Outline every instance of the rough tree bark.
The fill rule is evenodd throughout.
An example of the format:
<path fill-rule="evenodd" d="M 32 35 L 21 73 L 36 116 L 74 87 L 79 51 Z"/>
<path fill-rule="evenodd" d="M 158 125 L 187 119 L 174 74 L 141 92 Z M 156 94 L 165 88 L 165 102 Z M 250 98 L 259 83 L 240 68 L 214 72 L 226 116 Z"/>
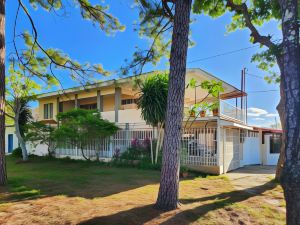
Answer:
<path fill-rule="evenodd" d="M 237 12 L 241 12 L 243 15 L 245 22 L 246 27 L 248 27 L 251 32 L 250 36 L 254 39 L 254 43 L 259 43 L 270 49 L 276 50 L 274 49 L 278 47 L 278 46 L 271 41 L 270 36 L 265 36 L 261 35 L 259 31 L 256 28 L 251 18 L 250 12 L 246 3 L 247 2 L 245 2 L 241 4 L 237 4 L 232 0 L 227 0 L 227 6 L 236 11 Z M 285 103 L 283 83 L 282 80 L 280 86 L 280 91 L 281 99 L 277 107 L 277 110 L 279 114 L 282 126 L 283 131 L 285 131 L 285 124 L 284 120 L 285 116 Z M 284 147 L 285 139 L 285 133 L 283 133 L 282 140 L 282 145 L 280 155 L 277 166 L 276 177 L 278 179 L 280 178 L 285 158 L 284 155 L 284 151 L 285 145 Z M 281 76 L 283 77 L 284 73 L 283 66 L 284 68 L 282 54 L 281 52 L 277 50 L 275 54 L 276 59 L 279 67 Z"/>
<path fill-rule="evenodd" d="M 284 194 L 286 201 L 286 209 L 287 225 L 300 225 L 300 219 L 299 215 L 300 209 L 300 56 L 299 33 L 299 25 L 297 20 L 298 16 L 298 7 L 297 0 L 280 0 L 279 2 L 281 7 L 282 21 L 283 45 L 283 73 L 281 78 L 283 84 L 285 101 L 285 160 L 280 181 L 284 190 Z"/>
<path fill-rule="evenodd" d="M 5 158 L 5 0 L 0 0 L 0 185 L 5 185 L 7 181 L 6 165 Z"/>
<path fill-rule="evenodd" d="M 191 4 L 192 0 L 175 0 L 175 10 L 173 31 L 170 61 L 170 72 L 167 102 L 167 110 L 165 128 L 165 132 L 163 144 L 163 158 L 161 174 L 160 186 L 157 201 L 155 207 L 159 209 L 167 210 L 171 210 L 178 207 L 179 172 L 180 156 L 180 148 L 182 124 L 184 97 L 185 84 L 186 64 L 188 44 L 189 25 L 190 19 Z"/>
<path fill-rule="evenodd" d="M 285 159 L 284 155 L 285 155 L 285 118 L 284 99 L 284 90 L 282 81 L 281 79 L 280 86 L 280 101 L 278 105 L 277 104 L 277 109 L 280 119 L 282 130 L 283 131 L 282 136 L 282 144 L 280 149 L 280 153 L 276 169 L 276 174 L 275 179 L 279 181 L 282 174 L 282 170 L 284 163 Z M 281 75 L 282 77 L 283 71 L 282 65 L 279 65 L 282 64 L 282 61 L 280 62 L 277 60 L 278 62 L 279 68 L 280 66 Z"/>

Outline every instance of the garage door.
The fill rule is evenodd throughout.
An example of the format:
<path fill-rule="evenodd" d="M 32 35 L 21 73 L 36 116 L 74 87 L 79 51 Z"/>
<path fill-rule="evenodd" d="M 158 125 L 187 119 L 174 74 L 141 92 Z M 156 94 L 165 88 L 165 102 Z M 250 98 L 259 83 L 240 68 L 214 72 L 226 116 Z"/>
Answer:
<path fill-rule="evenodd" d="M 260 147 L 260 143 L 258 135 L 257 137 L 245 137 L 243 145 L 243 156 L 242 165 L 254 165 L 261 164 Z"/>

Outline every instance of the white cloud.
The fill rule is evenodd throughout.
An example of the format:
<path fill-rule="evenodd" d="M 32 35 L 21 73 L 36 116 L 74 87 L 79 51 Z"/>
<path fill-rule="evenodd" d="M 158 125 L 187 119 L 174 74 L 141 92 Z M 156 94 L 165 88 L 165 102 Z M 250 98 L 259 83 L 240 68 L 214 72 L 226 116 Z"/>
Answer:
<path fill-rule="evenodd" d="M 251 117 L 266 117 L 270 118 L 279 117 L 278 113 L 270 113 L 267 111 L 263 109 L 259 108 L 251 107 L 252 108 L 248 108 L 248 116 Z"/>
<path fill-rule="evenodd" d="M 253 118 L 253 120 L 258 121 L 264 121 L 266 119 L 259 117 L 255 118 Z"/>
<path fill-rule="evenodd" d="M 253 107 L 249 107 L 247 113 L 248 111 L 248 121 L 251 125 L 259 127 L 270 127 L 275 125 L 274 117 L 279 117 L 278 113 L 270 113 L 266 110 L 259 108 Z"/>
<path fill-rule="evenodd" d="M 253 117 L 258 117 L 267 115 L 268 113 L 267 111 L 263 109 L 257 108 L 251 107 L 253 108 L 248 108 L 248 116 Z"/>
<path fill-rule="evenodd" d="M 269 113 L 265 116 L 268 117 L 278 117 L 280 116 L 276 113 Z"/>

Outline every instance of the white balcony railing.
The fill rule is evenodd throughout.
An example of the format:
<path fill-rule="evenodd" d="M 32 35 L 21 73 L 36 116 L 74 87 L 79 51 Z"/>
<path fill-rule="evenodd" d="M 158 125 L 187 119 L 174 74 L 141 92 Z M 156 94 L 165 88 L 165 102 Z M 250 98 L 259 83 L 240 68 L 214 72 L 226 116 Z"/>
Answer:
<path fill-rule="evenodd" d="M 220 99 L 218 116 L 223 118 L 226 119 L 236 120 L 240 122 L 246 123 L 246 115 L 245 110 L 243 110 L 240 108 L 236 107 L 225 101 L 221 100 Z M 199 118 L 200 118 L 200 114 L 199 112 L 201 109 L 196 110 L 195 114 L 193 115 L 190 114 L 190 107 L 185 107 L 184 110 L 184 120 L 189 119 L 196 116 Z M 213 114 L 210 110 L 206 110 L 206 113 L 204 119 L 213 116 Z"/>
<path fill-rule="evenodd" d="M 220 100 L 219 113 L 221 117 L 229 118 L 234 119 L 240 121 L 244 123 L 246 123 L 246 115 L 245 110 L 243 110 L 240 108 L 234 106 L 225 101 Z"/>

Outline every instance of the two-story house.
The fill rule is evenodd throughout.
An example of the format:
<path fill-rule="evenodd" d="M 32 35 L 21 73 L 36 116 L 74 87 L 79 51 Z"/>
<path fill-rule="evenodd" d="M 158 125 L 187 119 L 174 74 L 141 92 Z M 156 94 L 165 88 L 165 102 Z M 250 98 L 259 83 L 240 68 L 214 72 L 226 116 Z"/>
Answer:
<path fill-rule="evenodd" d="M 221 81 L 224 90 L 217 99 L 207 96 L 207 91 L 199 87 L 197 88 L 187 87 L 185 93 L 185 110 L 182 124 L 183 128 L 182 138 L 181 161 L 184 164 L 195 169 L 207 172 L 218 174 L 226 172 L 247 164 L 252 164 L 261 163 L 262 155 L 259 131 L 253 129 L 253 127 L 247 125 L 246 103 L 243 108 L 239 107 L 239 103 L 242 97 L 245 101 L 247 94 L 226 82 L 200 69 L 188 69 L 186 76 L 186 85 L 193 79 L 200 83 L 206 80 L 210 80 Z M 108 159 L 112 158 L 116 149 L 124 151 L 128 148 L 133 138 L 137 138 L 141 140 L 157 138 L 157 131 L 148 125 L 146 123 L 141 116 L 141 111 L 136 104 L 136 100 L 139 95 L 139 90 L 135 87 L 134 82 L 135 77 L 124 78 L 109 80 L 85 86 L 70 88 L 63 91 L 55 91 L 38 95 L 38 107 L 34 114 L 36 119 L 54 127 L 57 123 L 56 115 L 60 112 L 65 112 L 73 108 L 94 109 L 98 109 L 101 113 L 101 117 L 117 124 L 122 129 L 116 134 L 100 147 L 92 144 L 86 149 L 86 154 L 92 157 L 99 156 L 103 159 Z M 207 110 L 205 115 L 199 116 L 191 114 L 189 110 L 196 104 L 203 101 L 204 97 L 206 102 L 218 102 L 218 110 L 214 113 Z M 67 144 L 57 149 L 56 154 L 59 158 L 67 156 L 74 158 L 82 158 L 80 151 Z M 35 153 L 45 152 L 42 146 L 35 148 Z M 147 77 L 156 72 L 141 74 L 139 78 Z"/>

